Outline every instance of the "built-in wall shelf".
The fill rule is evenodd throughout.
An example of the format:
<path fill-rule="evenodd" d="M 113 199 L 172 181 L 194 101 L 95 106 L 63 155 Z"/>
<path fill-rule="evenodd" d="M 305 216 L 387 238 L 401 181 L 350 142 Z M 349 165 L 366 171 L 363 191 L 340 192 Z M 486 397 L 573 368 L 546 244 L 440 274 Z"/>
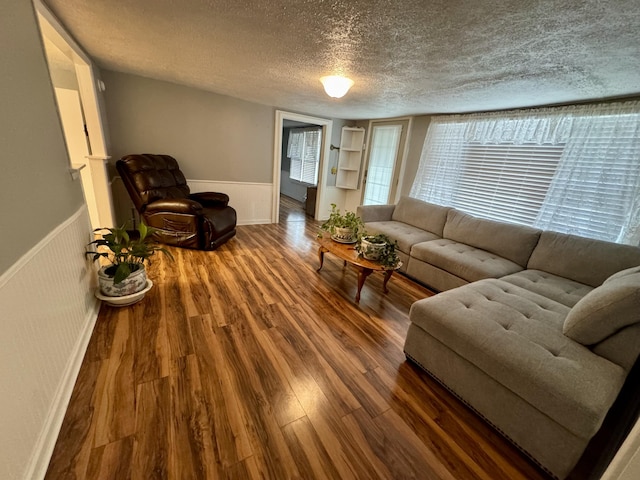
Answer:
<path fill-rule="evenodd" d="M 338 160 L 336 183 L 336 187 L 347 189 L 357 189 L 360 173 L 365 134 L 364 128 L 352 127 L 343 127 L 341 137 L 340 150 Z"/>

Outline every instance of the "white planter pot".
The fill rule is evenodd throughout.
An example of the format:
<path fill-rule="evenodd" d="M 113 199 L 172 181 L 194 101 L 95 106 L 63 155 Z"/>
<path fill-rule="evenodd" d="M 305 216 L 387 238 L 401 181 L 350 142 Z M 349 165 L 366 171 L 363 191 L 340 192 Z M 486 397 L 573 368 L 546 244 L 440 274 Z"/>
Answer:
<path fill-rule="evenodd" d="M 113 278 L 106 274 L 105 271 L 108 267 L 101 267 L 98 273 L 98 279 L 100 292 L 105 296 L 114 297 L 128 296 L 141 291 L 147 287 L 147 281 L 146 270 L 143 264 L 139 269 L 130 274 L 128 277 L 118 284 L 114 284 Z"/>
<path fill-rule="evenodd" d="M 334 232 L 331 237 L 335 241 L 343 243 L 351 243 L 356 241 L 354 231 L 352 228 L 348 228 L 336 227 Z"/>
<path fill-rule="evenodd" d="M 367 240 L 367 236 L 361 239 L 361 246 L 363 257 L 366 259 L 375 261 L 379 259 L 382 252 L 386 245 L 386 243 L 372 243 Z"/>

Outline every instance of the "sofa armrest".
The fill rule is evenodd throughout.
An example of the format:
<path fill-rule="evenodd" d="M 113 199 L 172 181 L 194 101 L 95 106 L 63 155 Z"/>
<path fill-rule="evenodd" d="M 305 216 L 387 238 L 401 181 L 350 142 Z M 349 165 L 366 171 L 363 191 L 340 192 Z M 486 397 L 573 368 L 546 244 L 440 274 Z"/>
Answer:
<path fill-rule="evenodd" d="M 392 217 L 395 207 L 394 203 L 389 205 L 361 205 L 357 207 L 357 215 L 362 219 L 364 223 L 373 222 L 384 221 L 388 221 L 392 220 Z"/>
<path fill-rule="evenodd" d="M 168 212 L 169 213 L 179 213 L 197 215 L 202 213 L 202 206 L 199 202 L 185 198 L 175 198 L 173 199 L 166 199 L 158 200 L 147 205 L 145 212 L 147 214 Z"/>
<path fill-rule="evenodd" d="M 227 194 L 218 192 L 201 192 L 199 193 L 194 193 L 189 195 L 190 199 L 200 203 L 205 207 L 226 207 L 229 201 L 229 197 Z"/>

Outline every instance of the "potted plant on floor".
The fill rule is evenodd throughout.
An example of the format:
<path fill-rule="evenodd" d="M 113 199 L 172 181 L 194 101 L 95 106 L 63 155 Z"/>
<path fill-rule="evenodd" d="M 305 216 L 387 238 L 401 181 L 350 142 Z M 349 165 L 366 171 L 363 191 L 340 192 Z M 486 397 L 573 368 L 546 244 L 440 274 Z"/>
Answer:
<path fill-rule="evenodd" d="M 364 222 L 353 212 L 346 211 L 343 215 L 334 203 L 331 204 L 332 209 L 329 218 L 320 227 L 321 230 L 330 233 L 332 239 L 340 243 L 356 243 L 364 229 Z M 321 237 L 322 232 L 318 233 Z"/>
<path fill-rule="evenodd" d="M 399 257 L 396 252 L 397 242 L 391 240 L 386 234 L 380 234 L 370 235 L 365 233 L 362 237 L 361 241 L 356 246 L 356 250 L 365 258 L 369 260 L 375 261 L 387 267 L 395 267 L 399 261 Z"/>
<path fill-rule="evenodd" d="M 156 229 L 147 226 L 141 222 L 137 229 L 130 233 L 125 226 L 117 228 L 100 228 L 93 231 L 102 237 L 88 244 L 96 248 L 86 252 L 95 262 L 103 258 L 108 260 L 108 264 L 101 267 L 98 272 L 99 293 L 95 292 L 97 297 L 114 305 L 127 305 L 139 301 L 152 286 L 152 282 L 147 279 L 146 273 L 145 262 L 150 263 L 150 258 L 157 252 L 161 252 L 173 260 L 172 254 L 154 240 L 152 236 Z"/>

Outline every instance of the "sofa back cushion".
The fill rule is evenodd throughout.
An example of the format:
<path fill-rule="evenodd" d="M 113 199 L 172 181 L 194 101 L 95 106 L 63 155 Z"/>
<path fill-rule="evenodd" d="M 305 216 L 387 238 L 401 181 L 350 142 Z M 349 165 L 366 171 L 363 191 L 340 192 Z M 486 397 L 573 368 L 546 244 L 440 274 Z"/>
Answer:
<path fill-rule="evenodd" d="M 621 270 L 640 265 L 640 248 L 628 245 L 619 244 L 561 233 L 545 231 L 541 234 L 540 239 L 530 258 L 526 268 L 540 270 L 573 280 L 594 287 L 601 285 L 609 276 Z"/>
<path fill-rule="evenodd" d="M 466 244 L 492 253 L 507 259 L 523 267 L 527 265 L 528 260 L 538 241 L 541 231 L 535 228 L 478 218 L 451 208 L 448 214 L 442 237 Z"/>
<path fill-rule="evenodd" d="M 442 238 L 444 225 L 447 218 L 447 213 L 451 208 L 438 205 L 422 201 L 414 198 L 404 196 L 401 197 L 392 214 L 392 220 L 403 222 L 435 234 Z"/>
<path fill-rule="evenodd" d="M 571 309 L 564 322 L 563 334 L 584 345 L 593 345 L 602 341 L 624 328 L 633 324 L 640 322 L 640 273 L 633 273 L 612 278 L 590 292 L 586 295 Z"/>

